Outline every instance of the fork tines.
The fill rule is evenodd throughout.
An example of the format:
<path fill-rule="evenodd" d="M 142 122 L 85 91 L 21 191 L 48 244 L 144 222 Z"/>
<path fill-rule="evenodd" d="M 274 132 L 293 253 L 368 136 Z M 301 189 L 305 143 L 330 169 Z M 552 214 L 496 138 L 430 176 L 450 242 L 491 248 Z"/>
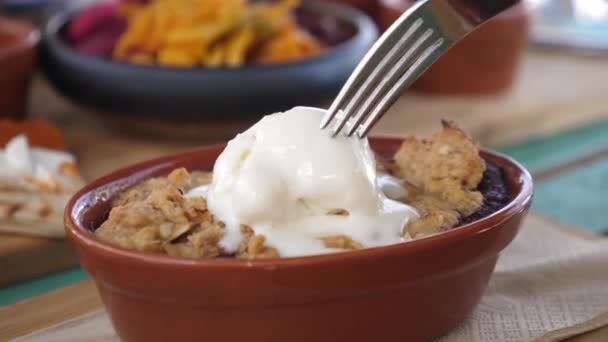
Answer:
<path fill-rule="evenodd" d="M 381 38 L 372 48 L 353 72 L 327 112 L 321 124 L 321 128 L 327 128 L 331 122 L 335 122 L 332 131 L 332 136 L 336 135 L 346 126 L 344 135 L 351 136 L 356 133 L 359 138 L 365 137 L 371 128 L 396 100 L 403 89 L 411 85 L 449 46 L 451 41 L 442 34 L 441 29 L 433 19 L 432 15 L 428 15 L 422 6 L 410 9 L 411 15 L 404 14 Z"/>

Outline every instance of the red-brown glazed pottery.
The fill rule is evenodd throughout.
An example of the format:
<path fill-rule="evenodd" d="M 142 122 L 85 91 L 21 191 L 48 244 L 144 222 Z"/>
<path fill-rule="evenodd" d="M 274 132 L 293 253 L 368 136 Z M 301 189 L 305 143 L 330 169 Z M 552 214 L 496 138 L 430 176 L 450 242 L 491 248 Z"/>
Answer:
<path fill-rule="evenodd" d="M 486 218 L 443 233 L 395 245 L 334 254 L 269 260 L 209 259 L 197 260 L 142 253 L 121 248 L 99 240 L 92 232 L 105 218 L 109 210 L 109 200 L 120 190 L 146 178 L 166 174 L 176 167 L 210 170 L 224 147 L 218 145 L 173 155 L 141 163 L 119 170 L 92 182 L 76 194 L 67 205 L 65 216 L 66 232 L 83 266 L 95 281 L 116 332 L 125 342 L 186 341 L 311 342 L 420 341 L 441 335 L 464 320 L 479 302 L 501 252 L 514 238 L 531 202 L 533 185 L 529 173 L 513 160 L 491 151 L 483 151 L 482 156 L 502 167 L 505 172 L 511 200 L 507 206 Z M 376 152 L 383 156 L 392 156 L 401 144 L 401 139 L 376 138 L 370 140 Z"/>
<path fill-rule="evenodd" d="M 39 38 L 37 30 L 30 24 L 24 21 L 0 16 L 0 117 L 21 118 L 24 116 L 31 76 L 36 63 L 36 48 Z"/>
<path fill-rule="evenodd" d="M 521 58 L 528 42 L 529 20 L 524 4 L 519 4 L 495 17 L 457 43 L 422 75 L 413 85 L 413 89 L 428 93 L 449 94 L 489 94 L 504 91 L 510 88 L 516 77 Z M 410 0 L 379 0 L 379 21 L 385 29 L 393 23 L 414 1 Z"/>

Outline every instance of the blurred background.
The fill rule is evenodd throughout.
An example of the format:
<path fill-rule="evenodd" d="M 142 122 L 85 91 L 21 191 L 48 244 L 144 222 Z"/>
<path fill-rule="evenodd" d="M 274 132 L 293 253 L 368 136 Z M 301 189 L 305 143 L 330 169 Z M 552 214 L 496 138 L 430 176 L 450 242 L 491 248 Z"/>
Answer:
<path fill-rule="evenodd" d="M 415 1 L 405 0 L 328 0 L 324 1 L 158 0 L 0 0 L 0 123 L 0 136 L 8 134 L 8 128 L 27 131 L 49 146 L 59 146 L 75 154 L 85 179 L 89 180 L 136 161 L 219 141 L 226 141 L 258 120 L 262 115 L 300 105 L 326 107 L 378 35 Z M 484 145 L 506 153 L 521 161 L 533 174 L 537 185 L 533 211 L 565 224 L 576 226 L 598 235 L 608 232 L 608 24 L 608 0 L 525 0 L 467 37 L 432 66 L 400 99 L 376 127 L 373 135 L 426 135 L 438 129 L 441 117 L 454 120 Z M 0 282 L 1 291 L 0 305 L 85 277 L 78 269 L 22 284 L 15 282 L 77 265 L 65 242 L 0 234 L 0 262 L 17 264 L 26 255 L 58 261 Z M 53 253 L 41 252 L 40 245 Z"/>

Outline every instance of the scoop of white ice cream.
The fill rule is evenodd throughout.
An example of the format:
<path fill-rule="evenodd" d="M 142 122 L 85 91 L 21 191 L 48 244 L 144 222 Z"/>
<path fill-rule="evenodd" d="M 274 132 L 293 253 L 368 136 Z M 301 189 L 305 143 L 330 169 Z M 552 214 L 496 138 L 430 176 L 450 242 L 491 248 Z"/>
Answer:
<path fill-rule="evenodd" d="M 267 116 L 243 133 L 236 136 L 227 146 L 215 163 L 212 183 L 206 192 L 209 208 L 216 218 L 226 223 L 226 234 L 219 244 L 229 252 L 235 251 L 242 240 L 239 224 L 247 224 L 258 234 L 264 234 L 268 246 L 276 248 L 282 256 L 295 256 L 325 253 L 335 251 L 325 247 L 320 237 L 345 235 L 367 247 L 391 244 L 401 241 L 401 232 L 404 224 L 417 214 L 414 209 L 404 204 L 387 199 L 378 183 L 374 156 L 366 140 L 341 136 L 332 139 L 327 131 L 319 130 L 319 124 L 324 113 L 321 109 L 297 107 L 288 111 Z M 349 215 L 334 215 L 338 211 L 345 212 Z M 201 189 L 193 189 L 193 193 L 202 194 Z"/>

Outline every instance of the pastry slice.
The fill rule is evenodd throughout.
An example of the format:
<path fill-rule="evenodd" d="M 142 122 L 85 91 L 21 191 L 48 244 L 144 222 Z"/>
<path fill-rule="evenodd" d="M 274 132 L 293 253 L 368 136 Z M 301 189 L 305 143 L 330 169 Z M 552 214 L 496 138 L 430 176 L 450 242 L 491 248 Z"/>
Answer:
<path fill-rule="evenodd" d="M 64 143 L 53 138 L 56 129 L 51 128 L 47 130 L 37 122 L 34 126 L 35 130 L 23 123 L 13 124 L 2 121 L 0 127 L 7 128 L 0 131 L 0 140 L 6 143 L 0 146 L 0 232 L 6 232 L 49 237 L 64 237 L 63 220 L 63 210 L 68 200 L 84 183 L 76 165 L 74 155 L 56 148 Z M 30 140 L 38 142 L 39 146 L 31 146 Z M 45 144 L 45 139 L 51 139 Z M 46 148 L 43 144 L 53 148 Z"/>

